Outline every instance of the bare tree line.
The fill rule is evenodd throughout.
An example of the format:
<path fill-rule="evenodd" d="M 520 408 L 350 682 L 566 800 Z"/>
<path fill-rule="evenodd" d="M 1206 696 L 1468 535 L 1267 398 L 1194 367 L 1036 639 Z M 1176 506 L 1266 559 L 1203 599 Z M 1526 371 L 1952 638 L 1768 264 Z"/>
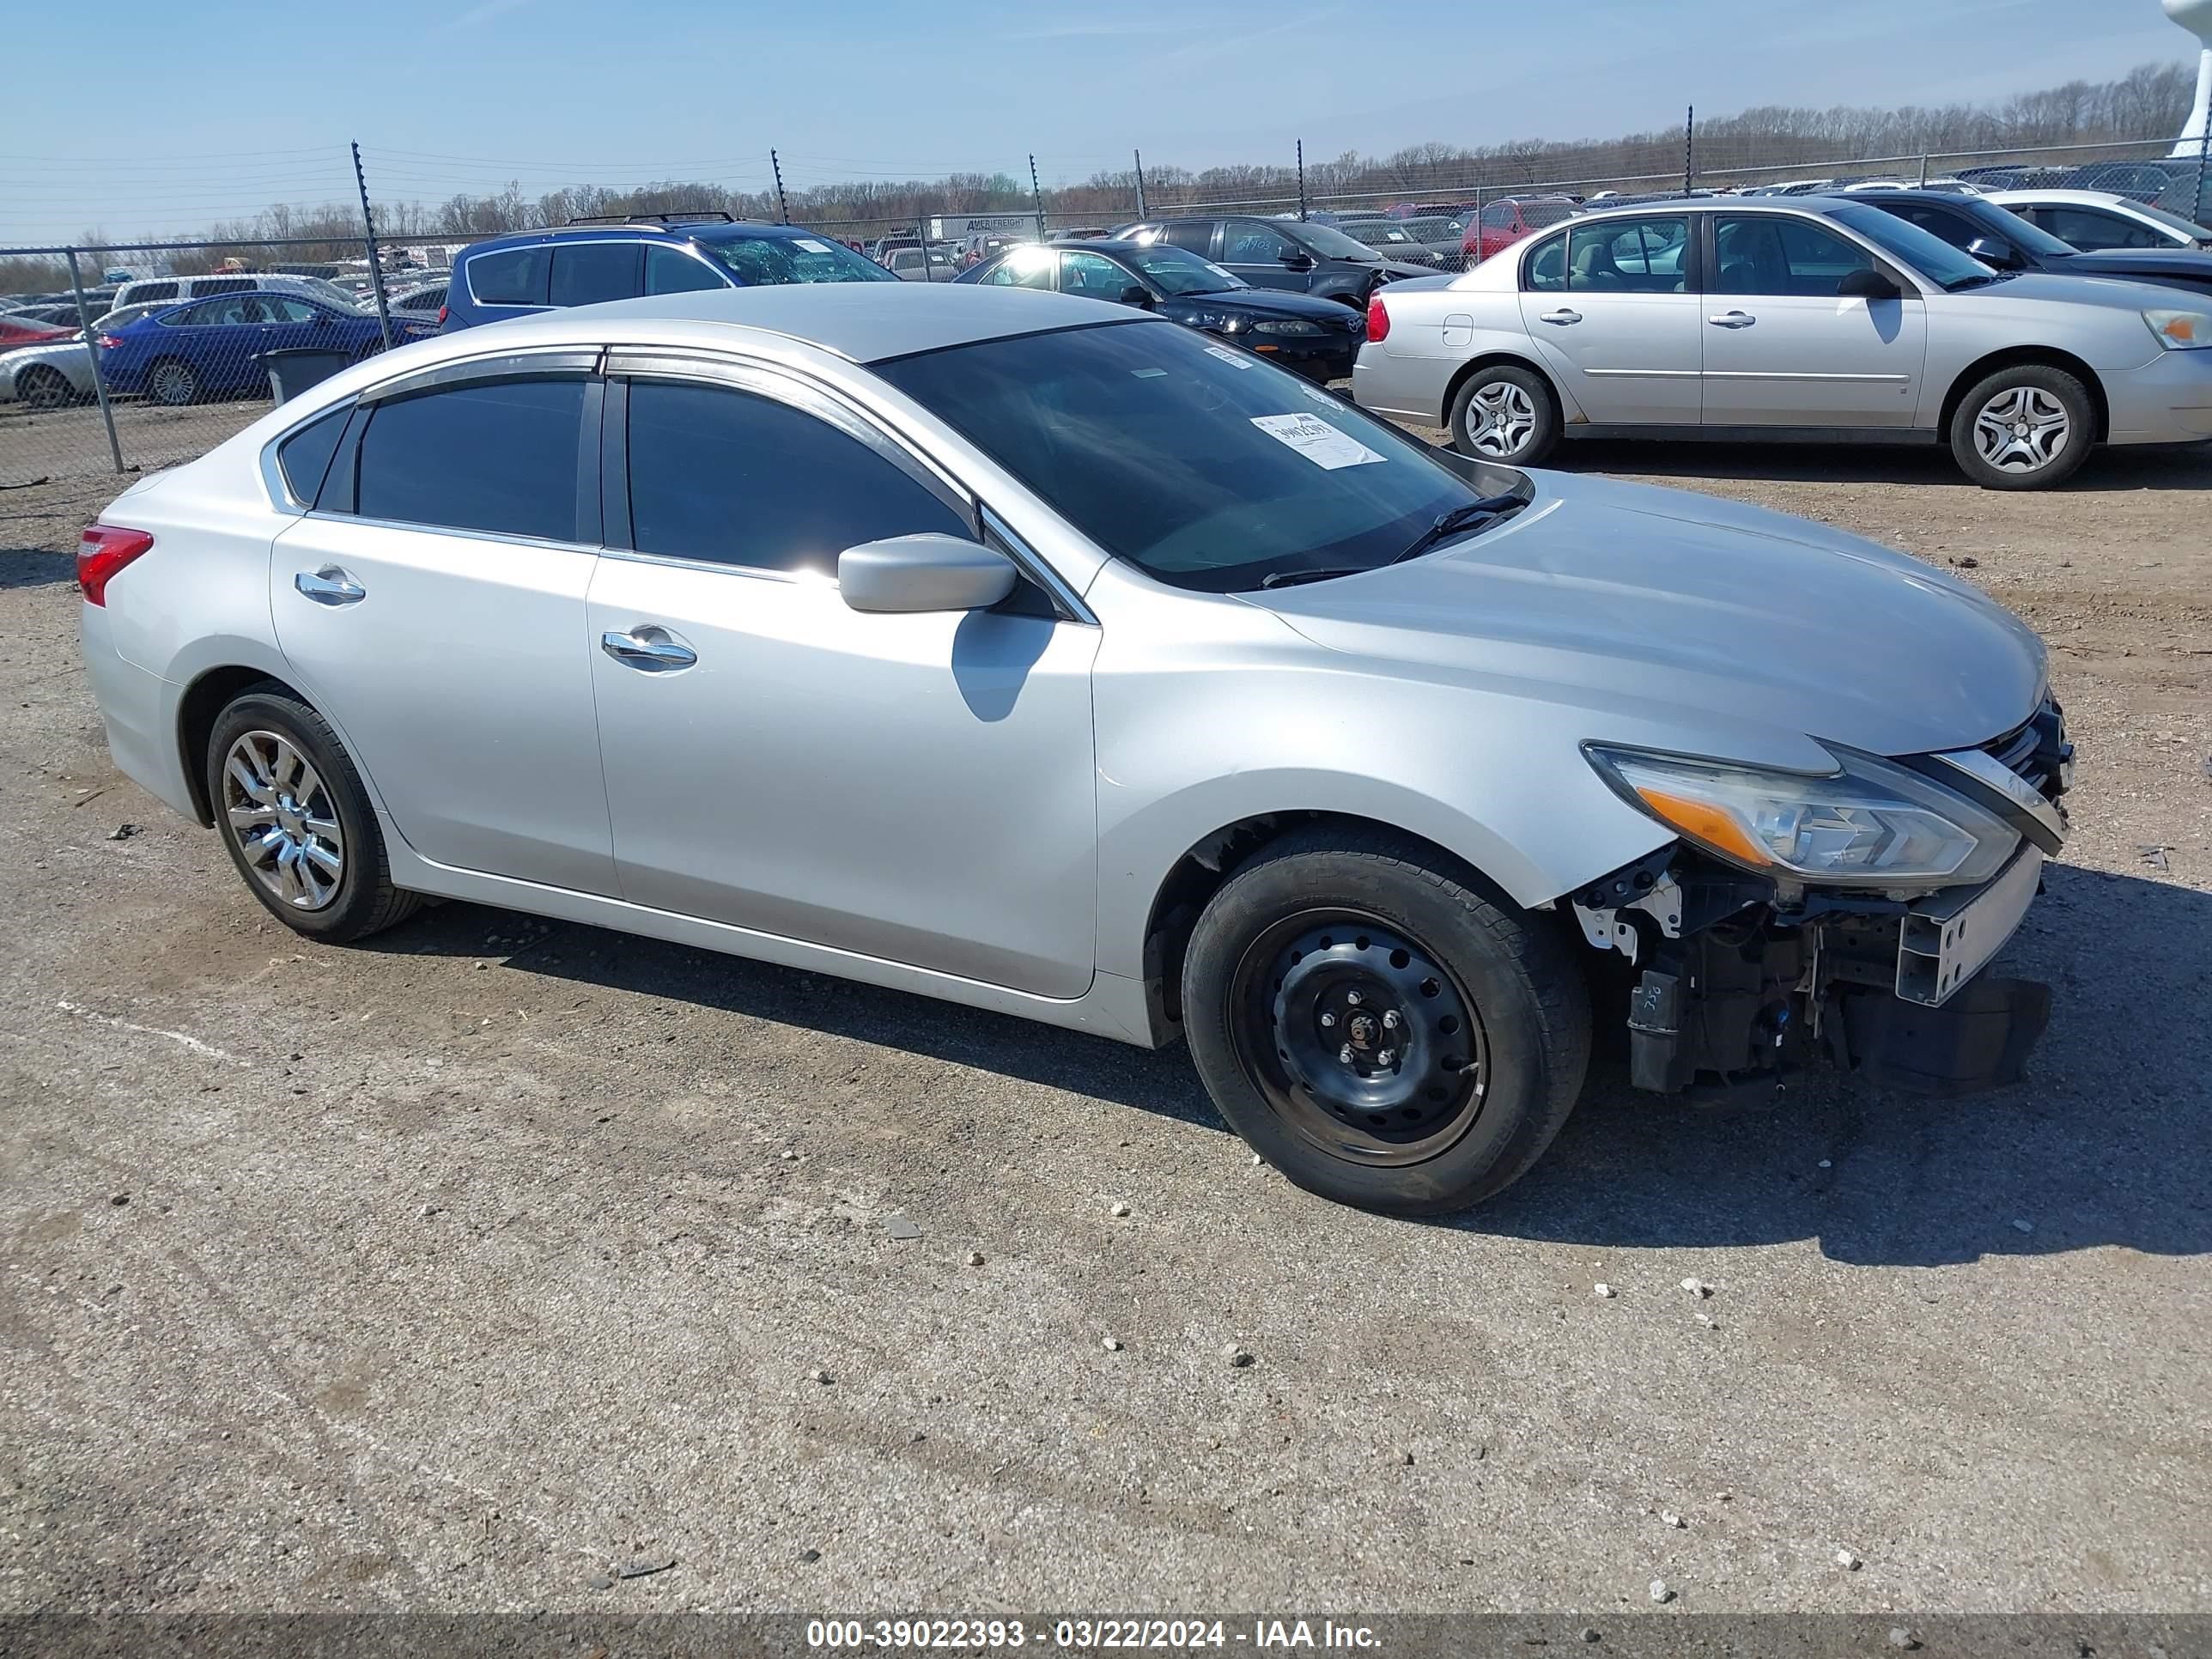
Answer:
<path fill-rule="evenodd" d="M 1802 108 L 1765 105 L 1695 125 L 1696 176 L 1709 185 L 1881 157 L 1961 157 L 1972 152 L 2035 153 L 2094 143 L 2156 140 L 2179 129 L 2193 94 L 2193 66 L 2177 63 L 2142 64 L 2115 81 L 2070 82 L 1990 102 L 1938 106 Z M 1429 142 L 1375 158 L 1353 151 L 1308 162 L 1304 175 L 1307 198 L 1465 198 L 1540 183 L 1561 185 L 1678 178 L 1685 168 L 1685 131 L 1676 126 L 1596 141 L 1522 139 L 1474 148 Z M 740 218 L 776 219 L 780 205 L 773 192 L 737 191 L 708 180 L 647 181 L 626 191 L 582 185 L 528 196 L 515 183 L 489 194 L 457 194 L 441 202 L 380 200 L 375 209 L 380 234 L 396 241 L 461 240 L 562 223 L 581 215 L 721 210 Z M 1024 179 L 976 172 L 927 179 L 823 185 L 789 191 L 787 206 L 793 221 L 855 232 L 914 222 L 921 215 L 1027 211 L 1033 204 Z M 180 274 L 210 269 L 230 255 L 257 264 L 362 258 L 358 207 L 342 201 L 305 211 L 278 205 L 249 219 L 210 225 L 205 240 L 247 246 L 179 252 L 172 262 Z M 1144 169 L 1144 198 L 1152 210 L 1188 203 L 1259 204 L 1294 198 L 1299 174 L 1287 161 L 1190 169 L 1170 164 Z M 1047 193 L 1045 207 L 1056 222 L 1115 222 L 1134 214 L 1138 181 L 1133 169 L 1104 172 Z M 58 260 L 0 259 L 0 293 L 66 288 L 68 270 Z M 89 228 L 77 240 L 88 248 L 131 239 L 114 239 Z M 257 246 L 301 238 L 319 246 Z"/>

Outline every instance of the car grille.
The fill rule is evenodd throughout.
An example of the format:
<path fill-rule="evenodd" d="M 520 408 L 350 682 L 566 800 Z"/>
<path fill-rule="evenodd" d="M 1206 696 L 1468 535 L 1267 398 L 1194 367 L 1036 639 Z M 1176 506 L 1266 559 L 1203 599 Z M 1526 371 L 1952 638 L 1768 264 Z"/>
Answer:
<path fill-rule="evenodd" d="M 2063 710 L 2055 699 L 2046 699 L 2035 715 L 2018 728 L 1981 746 L 1982 750 L 2054 802 L 2072 786 L 2074 746 L 2067 739 Z"/>

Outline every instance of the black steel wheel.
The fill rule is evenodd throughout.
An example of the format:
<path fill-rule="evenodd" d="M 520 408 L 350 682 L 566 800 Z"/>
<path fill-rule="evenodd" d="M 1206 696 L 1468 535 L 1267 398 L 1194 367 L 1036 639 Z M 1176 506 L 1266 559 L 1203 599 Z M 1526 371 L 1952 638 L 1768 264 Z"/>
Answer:
<path fill-rule="evenodd" d="M 1198 917 L 1185 957 L 1182 1000 L 1186 1032 L 1200 1075 L 1218 1109 L 1255 1151 L 1303 1188 L 1345 1203 L 1397 1214 L 1435 1214 L 1468 1208 L 1508 1186 L 1535 1162 L 1571 1111 L 1586 1069 L 1590 1024 L 1585 987 L 1552 919 L 1524 914 L 1471 869 L 1432 848 L 1379 830 L 1319 824 L 1268 843 L 1229 878 Z"/>

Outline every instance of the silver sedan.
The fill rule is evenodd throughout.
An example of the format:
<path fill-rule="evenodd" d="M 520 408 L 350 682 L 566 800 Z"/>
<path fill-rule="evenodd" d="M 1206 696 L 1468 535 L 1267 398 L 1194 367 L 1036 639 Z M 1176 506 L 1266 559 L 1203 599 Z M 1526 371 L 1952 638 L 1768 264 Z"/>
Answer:
<path fill-rule="evenodd" d="M 307 939 L 336 945 L 402 921 L 427 896 L 477 902 L 895 988 L 1150 1047 L 1186 1036 L 1212 1098 L 1259 1153 L 1316 1193 L 1399 1213 L 1462 1208 L 1526 1171 L 1576 1102 L 1597 1025 L 1622 1030 L 1636 1086 L 1681 1098 L 1776 1091 L 1786 1067 L 1842 1061 L 1875 1082 L 1949 1092 L 2016 1079 L 2048 1008 L 2045 988 L 1983 971 L 2033 902 L 2071 764 L 2039 641 L 1998 605 L 1936 569 L 1835 531 L 1701 496 L 1516 471 L 1433 450 L 1255 355 L 1127 307 L 979 286 L 822 285 L 667 296 L 562 312 L 407 347 L 334 376 L 193 463 L 134 484 L 86 532 L 78 562 L 85 657 L 118 765 L 155 796 L 217 831 L 252 898 Z"/>
<path fill-rule="evenodd" d="M 1966 475 L 1989 488 L 2045 487 L 2071 475 L 2094 445 L 2188 443 L 2212 436 L 2212 310 L 2195 296 L 2128 281 L 1996 272 L 1940 239 L 1861 199 L 1703 198 L 1592 214 L 1498 254 L 1461 277 L 1395 283 L 1376 296 L 1352 384 L 1362 407 L 1449 427 L 1462 451 L 1509 463 L 1538 462 L 1563 438 L 1610 436 L 1947 443 Z"/>
<path fill-rule="evenodd" d="M 20 401 L 34 409 L 56 410 L 96 397 L 93 353 L 78 333 L 53 344 L 23 347 L 0 355 L 0 402 Z M 172 300 L 130 306 L 102 314 L 93 324 L 94 338 L 104 330 L 120 326 L 175 305 Z"/>

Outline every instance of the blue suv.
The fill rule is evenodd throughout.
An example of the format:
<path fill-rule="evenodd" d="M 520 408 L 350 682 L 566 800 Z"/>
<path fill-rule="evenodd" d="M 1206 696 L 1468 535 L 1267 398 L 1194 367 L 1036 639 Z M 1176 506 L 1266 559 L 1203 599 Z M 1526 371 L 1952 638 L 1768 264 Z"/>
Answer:
<path fill-rule="evenodd" d="M 455 259 L 443 320 L 444 332 L 547 310 L 656 295 L 723 288 L 799 283 L 898 280 L 892 273 L 831 238 L 803 228 L 733 220 L 726 213 L 703 215 L 633 215 L 574 221 L 559 228 L 510 234 L 469 246 Z"/>

